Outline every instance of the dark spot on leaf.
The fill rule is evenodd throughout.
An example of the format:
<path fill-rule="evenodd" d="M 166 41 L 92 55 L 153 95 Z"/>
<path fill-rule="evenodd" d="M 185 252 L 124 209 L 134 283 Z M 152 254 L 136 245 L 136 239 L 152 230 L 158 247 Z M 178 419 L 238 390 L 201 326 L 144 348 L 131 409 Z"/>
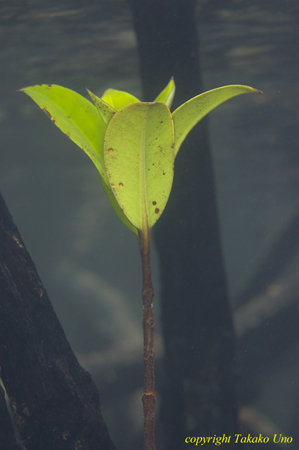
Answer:
<path fill-rule="evenodd" d="M 153 201 L 152 204 L 155 205 L 158 203 L 155 201 Z"/>
<path fill-rule="evenodd" d="M 47 109 L 48 108 L 44 108 L 42 109 L 47 116 L 52 120 L 52 116 Z"/>
<path fill-rule="evenodd" d="M 160 208 L 155 208 L 155 213 L 158 214 L 160 210 L 158 209 Z"/>
<path fill-rule="evenodd" d="M 163 121 L 162 121 L 159 123 L 163 123 Z"/>

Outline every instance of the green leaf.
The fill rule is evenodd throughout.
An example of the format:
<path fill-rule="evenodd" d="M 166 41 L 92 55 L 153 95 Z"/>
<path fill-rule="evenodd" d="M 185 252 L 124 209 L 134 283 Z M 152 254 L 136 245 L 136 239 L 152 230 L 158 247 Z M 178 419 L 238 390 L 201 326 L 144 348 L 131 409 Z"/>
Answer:
<path fill-rule="evenodd" d="M 115 109 L 118 110 L 127 105 L 131 103 L 141 102 L 136 98 L 136 97 L 126 92 L 113 89 L 109 89 L 104 92 L 104 93 L 102 97 L 102 100 L 109 104 L 111 106 Z"/>
<path fill-rule="evenodd" d="M 82 96 L 71 90 L 60 86 L 51 85 L 38 85 L 21 89 L 24 92 L 34 100 L 46 114 L 56 126 L 81 148 L 82 148 L 94 163 L 101 175 L 107 180 L 103 162 L 103 143 L 106 126 L 94 105 Z"/>
<path fill-rule="evenodd" d="M 164 103 L 168 106 L 169 110 L 171 107 L 175 92 L 175 85 L 173 77 L 172 77 L 169 82 L 167 86 L 164 89 L 157 97 L 155 100 L 155 102 L 160 102 Z"/>
<path fill-rule="evenodd" d="M 191 99 L 176 109 L 172 115 L 174 124 L 175 142 L 175 155 L 176 155 L 182 143 L 189 132 L 201 119 L 217 106 L 229 99 L 240 94 L 251 93 L 259 93 L 261 92 L 248 86 L 238 85 L 231 85 L 222 87 L 206 92 Z"/>
<path fill-rule="evenodd" d="M 106 126 L 107 126 L 110 121 L 115 113 L 118 112 L 114 108 L 97 96 L 87 89 L 87 91 L 96 107 L 100 115 Z"/>
<path fill-rule="evenodd" d="M 175 91 L 175 83 L 172 78 L 153 103 L 142 103 L 131 94 L 109 88 L 101 99 L 88 90 L 88 93 L 96 106 L 74 91 L 55 85 L 42 85 L 25 88 L 21 90 L 31 97 L 57 126 L 87 153 L 97 167 L 104 190 L 115 211 L 124 224 L 139 236 L 148 236 L 148 231 L 160 217 L 166 205 L 172 187 L 174 159 L 184 139 L 197 122 L 218 105 L 239 94 L 254 92 L 261 92 L 247 86 L 233 85 L 212 90 L 193 98 L 176 109 L 172 116 L 169 110 Z"/>
<path fill-rule="evenodd" d="M 104 162 L 111 189 L 121 209 L 131 223 L 139 230 L 146 230 L 154 225 L 161 215 L 166 205 L 171 189 L 173 178 L 174 155 L 173 138 L 173 125 L 171 115 L 167 106 L 162 103 L 139 103 L 128 104 L 114 115 L 107 128 L 104 145 Z"/>

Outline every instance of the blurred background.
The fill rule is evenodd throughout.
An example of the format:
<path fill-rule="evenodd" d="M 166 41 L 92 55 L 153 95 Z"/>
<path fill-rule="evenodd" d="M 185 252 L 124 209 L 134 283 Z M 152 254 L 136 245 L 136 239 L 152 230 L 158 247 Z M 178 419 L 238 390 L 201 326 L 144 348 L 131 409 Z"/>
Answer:
<path fill-rule="evenodd" d="M 100 96 L 109 87 L 127 91 L 142 99 L 137 46 L 130 8 L 124 0 L 72 1 L 0 1 L 0 189 L 24 240 L 74 351 L 82 365 L 91 372 L 100 389 L 104 417 L 117 448 L 137 448 L 142 436 L 142 334 L 141 271 L 136 237 L 118 220 L 104 195 L 95 168 L 87 156 L 59 131 L 29 98 L 16 90 L 30 85 L 48 83 L 63 85 L 86 96 L 85 87 Z M 196 8 L 204 91 L 228 84 L 247 84 L 263 91 L 263 95 L 237 97 L 222 105 L 209 115 L 209 136 L 212 150 L 223 253 L 231 306 L 235 315 L 235 328 L 240 339 L 250 330 L 271 327 L 267 353 L 251 360 L 251 373 L 247 366 L 240 395 L 243 400 L 242 420 L 259 424 L 266 435 L 266 429 L 293 436 L 299 419 L 298 343 L 288 331 L 295 326 L 290 320 L 288 309 L 298 303 L 299 224 L 298 73 L 299 8 L 297 0 L 197 0 Z M 163 350 L 159 314 L 159 261 L 153 241 L 152 262 L 155 296 L 157 379 L 161 370 L 159 363 Z M 246 362 L 246 346 L 240 345 L 240 374 Z M 251 345 L 259 347 L 262 334 L 257 331 Z M 282 323 L 278 335 L 269 317 Z M 250 381 L 253 371 L 257 371 L 254 390 Z M 253 390 L 253 405 L 247 406 Z"/>

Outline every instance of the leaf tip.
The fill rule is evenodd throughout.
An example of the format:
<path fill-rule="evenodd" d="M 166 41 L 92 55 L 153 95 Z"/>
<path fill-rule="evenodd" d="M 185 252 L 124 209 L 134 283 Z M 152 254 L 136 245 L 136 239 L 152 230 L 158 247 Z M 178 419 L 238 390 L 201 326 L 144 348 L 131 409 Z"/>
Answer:
<path fill-rule="evenodd" d="M 90 97 L 94 104 L 94 102 L 95 96 L 87 87 L 86 90 Z"/>

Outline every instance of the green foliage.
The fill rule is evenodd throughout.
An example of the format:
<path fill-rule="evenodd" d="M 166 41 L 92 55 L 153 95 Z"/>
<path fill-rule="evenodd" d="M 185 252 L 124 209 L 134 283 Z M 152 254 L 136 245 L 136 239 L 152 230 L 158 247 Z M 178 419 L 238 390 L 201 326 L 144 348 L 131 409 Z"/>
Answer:
<path fill-rule="evenodd" d="M 130 222 L 139 230 L 152 227 L 161 215 L 166 205 L 171 189 L 173 179 L 174 157 L 174 140 L 172 119 L 168 107 L 163 103 L 140 103 L 125 105 L 113 118 L 106 129 L 104 148 L 104 162 L 110 186 L 119 205 Z"/>
<path fill-rule="evenodd" d="M 106 130 L 106 126 L 94 105 L 82 96 L 71 90 L 57 85 L 38 85 L 21 90 L 34 100 L 46 114 L 56 126 L 80 147 L 84 150 L 94 163 L 101 176 L 105 178 L 105 171 L 103 159 L 103 140 Z"/>
<path fill-rule="evenodd" d="M 192 128 L 207 114 L 218 105 L 235 96 L 246 93 L 260 92 L 250 87 L 238 85 L 227 86 L 212 90 L 195 97 L 183 104 L 171 114 L 170 110 L 175 90 L 174 82 L 172 78 L 165 88 L 152 103 L 141 102 L 131 94 L 109 88 L 101 98 L 88 91 L 94 105 L 76 92 L 56 85 L 39 85 L 21 89 L 32 98 L 56 125 L 87 153 L 94 163 L 99 173 L 101 182 L 110 202 L 120 219 L 135 233 L 148 231 L 160 217 L 166 205 L 171 191 L 175 157 L 183 141 Z"/>
<path fill-rule="evenodd" d="M 250 87 L 241 85 L 230 85 L 211 90 L 197 96 L 184 103 L 173 112 L 172 116 L 173 116 L 175 139 L 175 155 L 176 155 L 182 143 L 187 135 L 196 124 L 213 109 L 227 100 L 238 95 L 248 93 L 254 93 L 261 92 Z"/>

